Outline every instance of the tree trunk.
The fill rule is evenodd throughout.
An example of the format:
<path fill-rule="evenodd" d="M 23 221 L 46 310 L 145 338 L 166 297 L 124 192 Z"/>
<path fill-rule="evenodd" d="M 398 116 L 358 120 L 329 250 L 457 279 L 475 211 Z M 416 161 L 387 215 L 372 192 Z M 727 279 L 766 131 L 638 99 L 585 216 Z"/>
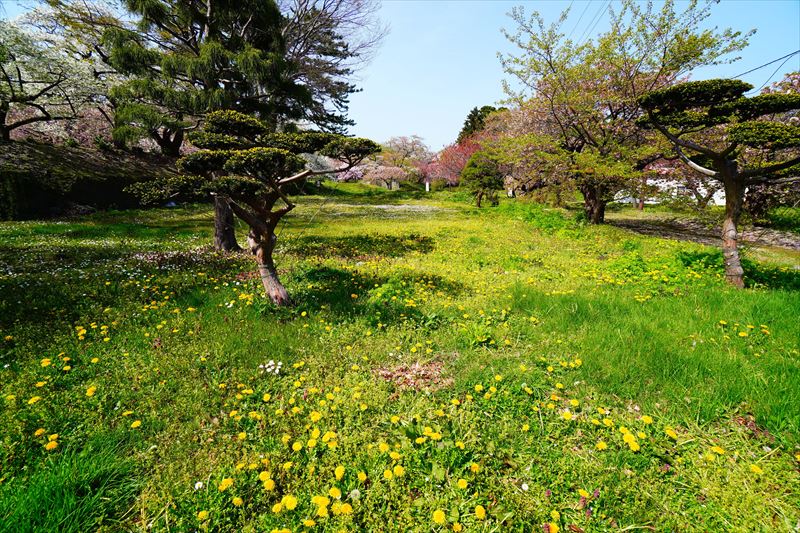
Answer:
<path fill-rule="evenodd" d="M 599 190 L 595 186 L 585 185 L 579 188 L 584 197 L 584 209 L 588 220 L 593 224 L 602 224 L 604 221 L 605 210 L 607 201 L 603 200 Z"/>
<path fill-rule="evenodd" d="M 266 294 L 276 306 L 287 306 L 291 305 L 291 300 L 287 291 L 280 281 L 274 263 L 272 255 L 277 239 L 273 229 L 270 228 L 266 234 L 257 235 L 251 230 L 248 238 L 248 242 L 257 262 L 259 272 Z"/>
<path fill-rule="evenodd" d="M 645 202 L 644 198 L 640 198 L 637 203 L 636 205 L 636 209 L 640 211 L 643 211 Z"/>
<path fill-rule="evenodd" d="M 738 237 L 737 228 L 742 208 L 745 186 L 736 176 L 734 169 L 724 180 L 726 205 L 724 222 L 722 228 L 722 243 L 726 281 L 739 288 L 744 288 L 744 275 L 738 251 Z"/>
<path fill-rule="evenodd" d="M 170 157 L 176 157 L 180 156 L 180 150 L 183 142 L 184 134 L 183 130 L 177 130 L 172 136 L 172 131 L 166 128 L 161 135 L 157 131 L 151 136 L 159 146 L 162 155 Z"/>
<path fill-rule="evenodd" d="M 214 246 L 215 250 L 228 252 L 235 251 L 240 251 L 241 249 L 236 239 L 234 214 L 227 202 L 220 198 L 214 197 L 214 212 L 215 216 L 214 227 Z"/>
<path fill-rule="evenodd" d="M 481 208 L 481 204 L 484 193 L 483 191 L 478 191 L 476 194 L 476 206 L 477 208 Z"/>
<path fill-rule="evenodd" d="M 6 121 L 9 110 L 8 103 L 4 104 L 0 104 L 0 143 L 6 143 L 10 142 L 11 138 L 10 137 L 11 129 L 6 126 Z"/>

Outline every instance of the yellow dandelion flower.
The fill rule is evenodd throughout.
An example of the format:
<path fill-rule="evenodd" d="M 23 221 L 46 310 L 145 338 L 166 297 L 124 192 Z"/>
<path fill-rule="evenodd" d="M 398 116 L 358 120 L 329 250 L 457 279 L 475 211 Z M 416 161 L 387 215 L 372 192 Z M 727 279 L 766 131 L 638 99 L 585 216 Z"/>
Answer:
<path fill-rule="evenodd" d="M 34 436 L 38 437 L 46 433 L 46 430 L 43 428 L 39 428 L 34 432 Z"/>
<path fill-rule="evenodd" d="M 346 503 L 342 504 L 339 510 L 340 513 L 344 515 L 349 515 L 353 513 L 353 509 L 352 507 L 349 503 Z"/>
<path fill-rule="evenodd" d="M 749 468 L 751 472 L 757 475 L 759 475 L 763 473 L 763 469 L 758 466 L 759 465 L 751 464 Z"/>
<path fill-rule="evenodd" d="M 43 398 L 39 396 L 34 396 L 30 398 L 27 403 L 30 405 L 32 405 L 38 402 Z"/>
<path fill-rule="evenodd" d="M 335 468 L 334 473 L 335 477 L 337 480 L 341 480 L 344 475 L 345 471 L 345 467 L 340 465 Z"/>
<path fill-rule="evenodd" d="M 225 491 L 232 486 L 234 482 L 232 478 L 225 478 L 219 483 L 218 488 L 218 489 L 221 493 Z"/>
<path fill-rule="evenodd" d="M 445 512 L 440 509 L 438 509 L 433 512 L 432 518 L 434 523 L 437 524 L 441 525 L 445 523 L 446 521 L 446 517 Z"/>
<path fill-rule="evenodd" d="M 359 481 L 363 483 L 367 479 L 367 475 L 365 472 L 361 471 L 359 471 L 357 475 Z"/>
<path fill-rule="evenodd" d="M 140 427 L 142 423 L 141 420 L 135 420 L 135 421 L 131 423 L 130 427 L 134 429 Z"/>
<path fill-rule="evenodd" d="M 641 419 L 644 424 L 650 424 L 653 422 L 653 418 L 647 415 L 643 415 Z"/>
<path fill-rule="evenodd" d="M 606 442 L 602 441 L 598 441 L 596 444 L 596 449 L 601 450 L 599 451 L 605 450 L 609 447 L 608 446 Z"/>
<path fill-rule="evenodd" d="M 719 446 L 713 446 L 710 450 L 719 455 L 722 455 L 726 453 L 726 451 L 722 448 Z"/>
<path fill-rule="evenodd" d="M 207 519 L 209 515 L 208 511 L 204 510 L 202 510 L 197 513 L 197 518 L 199 521 L 203 521 Z"/>
<path fill-rule="evenodd" d="M 466 479 L 460 478 L 457 482 L 457 487 L 460 489 L 466 489 L 468 485 L 468 483 Z"/>
<path fill-rule="evenodd" d="M 298 501 L 296 497 L 292 495 L 284 495 L 281 500 L 281 504 L 288 510 L 293 510 L 296 508 Z"/>
<path fill-rule="evenodd" d="M 45 444 L 44 448 L 49 451 L 53 450 L 58 447 L 58 443 L 56 440 L 52 440 L 47 442 L 47 444 Z"/>
<path fill-rule="evenodd" d="M 387 469 L 386 469 L 383 474 L 383 475 L 386 480 L 390 480 L 393 478 L 393 474 L 391 470 Z"/>
<path fill-rule="evenodd" d="M 243 499 L 237 496 L 235 497 L 233 497 L 232 500 L 233 505 L 239 507 L 243 505 Z"/>
<path fill-rule="evenodd" d="M 480 520 L 484 520 L 486 517 L 486 511 L 485 507 L 481 505 L 477 505 L 474 510 L 474 512 L 476 519 Z"/>
<path fill-rule="evenodd" d="M 340 489 L 339 488 L 334 486 L 328 491 L 329 496 L 330 496 L 335 499 L 340 499 L 342 494 Z"/>
<path fill-rule="evenodd" d="M 404 467 L 401 465 L 395 465 L 393 469 L 393 472 L 394 476 L 399 477 L 403 476 L 405 472 Z"/>

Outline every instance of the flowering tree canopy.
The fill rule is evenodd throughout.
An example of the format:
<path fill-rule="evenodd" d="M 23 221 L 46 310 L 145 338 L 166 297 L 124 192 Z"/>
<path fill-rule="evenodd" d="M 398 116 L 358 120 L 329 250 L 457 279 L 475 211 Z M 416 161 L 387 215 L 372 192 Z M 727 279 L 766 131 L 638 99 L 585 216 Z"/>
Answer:
<path fill-rule="evenodd" d="M 522 8 L 514 9 L 511 15 L 517 25 L 517 31 L 505 35 L 522 50 L 520 55 L 502 56 L 504 70 L 521 83 L 524 89 L 519 93 L 504 85 L 511 100 L 520 106 L 533 104 L 538 119 L 531 124 L 532 132 L 552 135 L 565 151 L 576 155 L 572 180 L 584 196 L 584 206 L 588 219 L 594 223 L 603 222 L 606 203 L 631 180 L 637 179 L 641 170 L 660 155 L 647 142 L 648 133 L 637 127 L 635 121 L 642 113 L 636 98 L 644 93 L 670 85 L 696 67 L 723 62 L 725 56 L 744 47 L 748 36 L 729 30 L 703 30 L 702 23 L 710 14 L 710 4 L 690 3 L 683 12 L 676 12 L 674 2 L 665 2 L 660 10 L 654 10 L 652 3 L 642 5 L 632 0 L 623 0 L 618 11 L 611 13 L 610 29 L 593 41 L 578 43 L 571 40 L 562 29 L 568 14 L 568 9 L 555 24 L 547 25 L 537 12 L 527 18 Z"/>
<path fill-rule="evenodd" d="M 97 94 L 96 81 L 88 64 L 75 59 L 63 51 L 56 39 L 29 32 L 12 23 L 0 20 L 0 142 L 9 141 L 12 130 L 37 122 L 66 120 L 75 118 L 83 108 L 92 103 L 93 96 Z"/>

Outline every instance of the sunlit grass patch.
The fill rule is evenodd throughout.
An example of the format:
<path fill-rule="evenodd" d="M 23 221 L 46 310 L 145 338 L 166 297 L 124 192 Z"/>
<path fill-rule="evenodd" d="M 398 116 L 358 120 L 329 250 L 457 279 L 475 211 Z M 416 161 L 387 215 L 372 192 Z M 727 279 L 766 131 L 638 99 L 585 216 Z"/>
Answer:
<path fill-rule="evenodd" d="M 609 530 L 642 526 L 663 530 L 791 529 L 798 521 L 800 396 L 800 328 L 797 292 L 778 280 L 742 292 L 726 288 L 713 251 L 701 245 L 643 237 L 617 228 L 584 227 L 557 212 L 527 205 L 477 213 L 439 192 L 428 210 L 394 210 L 390 218 L 370 214 L 413 197 L 338 185 L 332 203 L 319 196 L 305 197 L 281 234 L 278 268 L 297 306 L 277 309 L 264 298 L 249 256 L 220 256 L 203 247 L 210 237 L 210 211 L 198 208 L 103 214 L 62 224 L 30 222 L 0 226 L 6 268 L 0 276 L 0 461 L 0 523 L 36 523 L 47 529 L 82 531 L 96 527 L 166 530 L 525 530 Z M 54 239 L 61 262 L 48 270 L 36 258 L 49 255 L 47 238 Z M 50 501 L 57 525 L 39 512 Z M 372 204 L 365 215 L 358 207 L 367 197 Z M 64 481 L 76 469 L 87 477 Z"/>

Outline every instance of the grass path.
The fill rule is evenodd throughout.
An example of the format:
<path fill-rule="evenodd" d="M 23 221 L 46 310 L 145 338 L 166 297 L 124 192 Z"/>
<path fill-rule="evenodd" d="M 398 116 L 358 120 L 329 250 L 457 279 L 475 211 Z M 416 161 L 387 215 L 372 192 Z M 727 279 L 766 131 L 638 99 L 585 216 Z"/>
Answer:
<path fill-rule="evenodd" d="M 248 256 L 219 257 L 203 248 L 210 238 L 210 212 L 201 208 L 101 214 L 75 221 L 0 224 L 0 400 L 0 530 L 357 531 L 614 531 L 619 529 L 790 531 L 800 522 L 800 304 L 797 273 L 790 263 L 751 263 L 748 274 L 760 287 L 737 292 L 724 286 L 717 251 L 698 244 L 656 239 L 612 227 L 583 227 L 539 206 L 514 203 L 478 212 L 444 193 L 423 200 L 363 187 L 342 186 L 304 198 L 280 235 L 279 270 L 298 306 L 275 310 L 262 297 Z"/>

